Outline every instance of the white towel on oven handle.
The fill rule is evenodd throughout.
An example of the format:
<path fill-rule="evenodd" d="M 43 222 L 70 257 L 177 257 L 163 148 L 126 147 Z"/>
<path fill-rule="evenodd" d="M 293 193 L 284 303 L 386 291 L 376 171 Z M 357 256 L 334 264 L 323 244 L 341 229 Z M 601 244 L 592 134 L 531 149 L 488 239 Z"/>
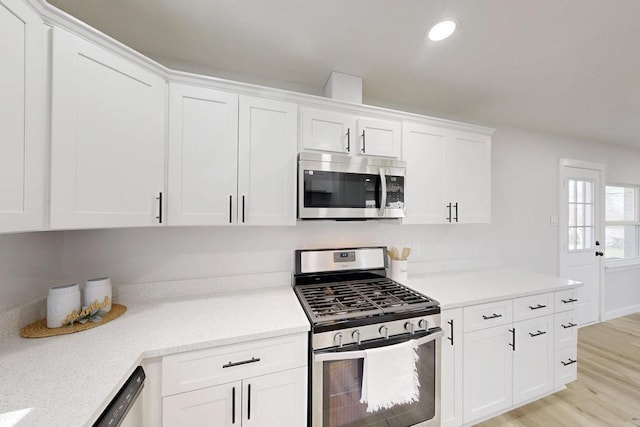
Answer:
<path fill-rule="evenodd" d="M 387 409 L 397 405 L 415 402 L 419 401 L 419 381 L 417 368 L 418 354 L 418 345 L 414 339 L 406 342 L 388 346 L 365 350 L 361 398 L 360 403 L 368 403 L 367 412 L 373 412 L 383 409 Z"/>

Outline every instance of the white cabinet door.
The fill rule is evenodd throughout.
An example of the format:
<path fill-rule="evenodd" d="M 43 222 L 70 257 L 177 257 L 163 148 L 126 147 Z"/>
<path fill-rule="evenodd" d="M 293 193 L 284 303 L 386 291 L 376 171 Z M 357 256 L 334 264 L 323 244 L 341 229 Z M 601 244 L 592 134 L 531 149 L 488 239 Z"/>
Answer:
<path fill-rule="evenodd" d="M 47 54 L 43 21 L 21 0 L 0 0 L 0 55 L 3 59 L 0 70 L 0 232 L 36 230 L 45 228 L 45 197 L 47 162 L 47 133 L 46 62 Z"/>
<path fill-rule="evenodd" d="M 358 133 L 357 137 L 359 147 L 358 154 L 399 158 L 401 154 L 401 125 L 399 122 L 371 119 L 357 119 L 357 125 Z"/>
<path fill-rule="evenodd" d="M 162 78 L 114 54 L 64 30 L 56 27 L 53 31 L 52 61 L 51 210 L 51 228 L 85 228 L 146 226 L 158 224 L 162 218 L 160 204 L 164 181 L 165 109 L 167 86 Z"/>
<path fill-rule="evenodd" d="M 513 403 L 517 404 L 552 391 L 554 383 L 554 329 L 553 314 L 542 317 L 514 323 L 516 348 L 514 353 L 513 378 Z"/>
<path fill-rule="evenodd" d="M 238 223 L 249 225 L 295 225 L 296 221 L 295 199 L 297 159 L 296 145 L 297 127 L 297 106 L 291 103 L 245 96 L 240 96 L 239 130 L 238 213 Z"/>
<path fill-rule="evenodd" d="M 286 427 L 297 427 L 306 425 L 306 405 L 307 399 L 306 368 L 298 368 L 281 372 L 243 380 L 243 427 L 267 427 L 271 426 Z"/>
<path fill-rule="evenodd" d="M 454 206 L 453 211 L 455 217 L 459 223 L 490 223 L 491 191 L 491 142 L 489 136 L 459 132 L 452 132 L 450 140 L 447 145 L 446 160 L 448 194 Z"/>
<path fill-rule="evenodd" d="M 333 152 L 348 154 L 352 152 L 357 154 L 357 150 L 355 142 L 356 138 L 356 121 L 354 116 L 350 115 L 337 113 L 329 111 L 312 109 L 301 109 L 302 143 L 302 149 L 307 150 L 313 150 Z"/>
<path fill-rule="evenodd" d="M 408 123 L 404 123 L 402 138 L 402 156 L 406 164 L 406 185 L 405 189 L 406 211 L 406 217 L 401 221 L 405 224 L 435 224 L 448 222 L 445 207 L 447 203 L 444 184 L 446 167 L 444 162 L 447 139 L 446 129 Z"/>
<path fill-rule="evenodd" d="M 454 309 L 442 311 L 442 322 L 445 332 L 445 336 L 442 340 L 442 356 L 441 373 L 442 377 L 441 386 L 441 425 L 445 427 L 452 427 L 462 425 L 462 391 L 463 383 L 462 378 L 463 360 L 462 356 L 463 352 L 462 345 L 462 309 Z"/>
<path fill-rule="evenodd" d="M 513 360 L 511 342 L 512 344 L 512 325 L 505 325 L 464 334 L 464 352 L 463 357 L 464 389 L 463 393 L 464 411 L 463 422 L 469 423 L 480 418 L 510 407 L 512 402 L 512 374 Z"/>
<path fill-rule="evenodd" d="M 238 381 L 218 386 L 206 388 L 163 398 L 163 419 L 162 423 L 163 427 L 204 427 L 215 426 L 228 427 L 240 425 L 242 383 Z"/>
<path fill-rule="evenodd" d="M 178 84 L 170 84 L 169 121 L 168 196 L 168 224 L 173 225 L 219 225 L 236 223 L 237 191 L 238 100 L 238 95 L 205 88 Z"/>

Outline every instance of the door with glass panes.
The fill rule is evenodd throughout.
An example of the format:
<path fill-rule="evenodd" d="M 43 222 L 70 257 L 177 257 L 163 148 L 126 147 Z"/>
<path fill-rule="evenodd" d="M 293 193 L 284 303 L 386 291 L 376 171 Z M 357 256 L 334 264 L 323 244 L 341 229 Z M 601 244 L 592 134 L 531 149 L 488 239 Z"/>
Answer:
<path fill-rule="evenodd" d="M 601 264 L 603 257 L 604 248 L 601 230 L 601 214 L 602 198 L 601 179 L 602 169 L 598 169 L 601 165 L 578 162 L 564 161 L 568 163 L 561 166 L 560 211 L 560 277 L 581 281 L 584 285 L 577 289 L 577 304 L 576 312 L 578 323 L 583 324 L 597 322 L 600 317 Z M 578 167 L 583 165 L 587 167 Z"/>

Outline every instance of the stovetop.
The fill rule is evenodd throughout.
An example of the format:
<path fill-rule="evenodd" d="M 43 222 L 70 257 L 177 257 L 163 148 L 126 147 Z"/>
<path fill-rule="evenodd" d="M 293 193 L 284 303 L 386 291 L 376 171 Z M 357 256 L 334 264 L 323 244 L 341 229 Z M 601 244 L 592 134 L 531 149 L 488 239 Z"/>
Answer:
<path fill-rule="evenodd" d="M 312 324 L 314 333 L 324 330 L 331 330 L 418 316 L 424 316 L 440 313 L 439 303 L 428 297 L 386 277 L 386 247 L 369 248 L 296 251 L 296 270 L 294 290 Z M 349 269 L 356 266 L 360 269 Z"/>
<path fill-rule="evenodd" d="M 296 287 L 296 291 L 301 295 L 303 304 L 314 322 L 330 321 L 372 316 L 381 314 L 416 310 L 433 307 L 438 303 L 388 278 L 374 279 L 310 285 Z"/>

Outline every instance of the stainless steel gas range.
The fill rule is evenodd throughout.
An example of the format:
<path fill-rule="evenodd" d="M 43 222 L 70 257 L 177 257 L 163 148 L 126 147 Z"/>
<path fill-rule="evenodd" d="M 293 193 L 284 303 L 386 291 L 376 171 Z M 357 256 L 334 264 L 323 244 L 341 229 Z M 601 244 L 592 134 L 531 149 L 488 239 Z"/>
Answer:
<path fill-rule="evenodd" d="M 436 426 L 440 424 L 440 338 L 442 334 L 438 302 L 386 277 L 387 257 L 386 247 L 365 247 L 359 248 L 295 250 L 294 290 L 311 323 L 309 378 L 310 383 L 309 404 L 309 425 L 313 427 L 340 427 L 377 426 L 381 427 Z M 364 366 L 368 353 L 384 347 L 397 346 L 412 340 L 418 356 L 415 368 L 419 385 L 419 397 L 410 402 L 372 411 L 362 401 Z"/>

